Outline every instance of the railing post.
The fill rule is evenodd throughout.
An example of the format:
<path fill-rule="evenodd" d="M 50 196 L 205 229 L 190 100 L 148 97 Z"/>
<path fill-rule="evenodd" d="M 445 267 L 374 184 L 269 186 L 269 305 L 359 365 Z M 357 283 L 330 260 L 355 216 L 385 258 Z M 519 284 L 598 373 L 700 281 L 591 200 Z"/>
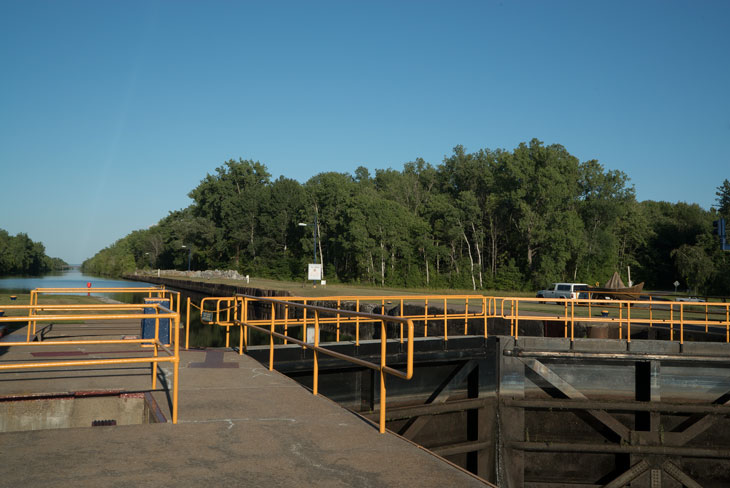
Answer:
<path fill-rule="evenodd" d="M 303 321 L 302 330 L 303 328 L 302 340 L 303 342 L 307 342 L 307 335 L 308 337 L 307 330 L 308 326 L 307 321 L 307 311 L 306 304 L 307 306 L 307 301 L 305 298 L 303 301 L 303 305 L 305 305 L 305 307 L 303 310 Z M 307 347 L 303 346 L 301 347 L 305 348 Z"/>
<path fill-rule="evenodd" d="M 570 339 L 572 344 L 574 341 L 574 331 L 575 321 L 574 306 L 574 302 L 571 302 L 571 335 Z"/>
<path fill-rule="evenodd" d="M 650 328 L 653 327 L 653 312 L 652 301 L 652 297 L 653 296 L 649 295 L 649 322 Z"/>
<path fill-rule="evenodd" d="M 243 311 L 244 318 L 243 323 L 247 325 L 248 318 L 248 305 L 251 301 L 247 298 L 244 298 L 244 302 Z M 247 353 L 247 348 L 249 340 L 249 331 L 248 326 L 244 324 L 244 349 Z"/>
<path fill-rule="evenodd" d="M 31 330 L 32 324 L 31 317 L 33 314 L 33 308 L 34 302 L 33 304 L 34 296 L 34 290 L 31 290 L 30 293 L 29 301 L 28 316 L 29 317 L 27 327 L 27 337 L 26 342 L 30 342 Z"/>
<path fill-rule="evenodd" d="M 683 344 L 683 335 L 684 315 L 684 304 L 680 302 L 680 344 Z"/>
<path fill-rule="evenodd" d="M 191 301 L 189 296 L 188 295 L 186 302 L 186 344 L 185 349 L 189 351 L 189 343 L 190 323 L 190 303 Z"/>
<path fill-rule="evenodd" d="M 274 337 L 273 333 L 275 330 L 275 306 L 273 302 L 271 304 L 271 310 L 270 333 L 271 331 L 270 338 L 270 343 L 269 366 L 269 370 L 272 371 L 274 362 Z"/>
<path fill-rule="evenodd" d="M 588 317 L 591 318 L 592 318 L 592 293 L 591 291 L 587 291 L 588 299 Z"/>
<path fill-rule="evenodd" d="M 518 299 L 514 299 L 514 322 L 515 336 L 515 340 L 517 340 L 519 335 L 519 301 Z"/>
<path fill-rule="evenodd" d="M 356 318 L 356 346 L 359 346 L 360 328 L 360 318 L 358 315 Z M 360 311 L 360 298 L 356 299 L 356 312 Z"/>
<path fill-rule="evenodd" d="M 510 299 L 510 335 L 515 338 L 514 321 L 514 317 L 515 303 L 514 299 Z"/>
<path fill-rule="evenodd" d="M 402 321 L 400 324 L 400 343 L 402 344 L 404 341 L 404 327 Z M 403 317 L 404 313 L 404 299 L 400 297 L 400 317 Z"/>
<path fill-rule="evenodd" d="M 339 311 L 341 307 L 341 300 L 339 297 L 337 300 L 337 306 L 338 312 L 336 316 L 336 342 L 340 342 L 340 315 Z"/>
<path fill-rule="evenodd" d="M 155 321 L 155 331 L 153 349 L 153 356 L 158 357 L 159 330 L 159 308 L 155 307 L 155 312 L 156 316 Z M 154 360 L 152 370 L 152 390 L 156 389 L 156 384 L 158 364 Z"/>
<path fill-rule="evenodd" d="M 631 343 L 631 302 L 627 302 L 627 342 Z"/>
<path fill-rule="evenodd" d="M 234 297 L 235 302 L 236 312 L 235 319 L 239 324 L 239 355 L 243 355 L 244 344 L 245 328 L 242 324 L 245 322 L 242 320 L 243 312 L 243 300 L 239 297 Z"/>
<path fill-rule="evenodd" d="M 313 350 L 313 394 L 318 396 L 318 374 L 319 370 L 318 359 L 318 353 L 317 349 L 319 345 L 319 311 L 315 309 L 314 328 L 314 344 L 315 348 Z"/>
<path fill-rule="evenodd" d="M 448 341 L 448 318 L 447 320 L 448 313 L 447 306 L 448 308 L 447 302 L 447 298 L 444 298 L 443 303 L 444 301 L 444 316 L 443 320 L 444 324 L 444 341 Z"/>
<path fill-rule="evenodd" d="M 619 339 L 622 340 L 622 330 L 623 316 L 623 312 L 622 303 L 623 302 L 619 301 Z"/>
<path fill-rule="evenodd" d="M 379 427 L 380 434 L 385 432 L 386 414 L 386 394 L 385 375 L 384 370 L 386 366 L 387 342 L 385 335 L 385 322 L 381 320 L 381 344 L 380 379 L 380 404 Z"/>
<path fill-rule="evenodd" d="M 284 335 L 288 336 L 288 314 L 289 306 L 285 304 L 284 311 Z M 285 339 L 284 338 L 284 342 L 285 346 L 287 344 L 287 340 Z"/>
<path fill-rule="evenodd" d="M 673 316 L 674 308 L 674 303 L 670 304 L 670 341 L 674 340 L 673 336 L 674 334 L 674 320 Z"/>
<path fill-rule="evenodd" d="M 468 319 L 469 301 L 469 297 L 465 297 L 465 305 L 464 326 L 464 336 L 468 335 Z"/>
<path fill-rule="evenodd" d="M 427 330 L 428 320 L 428 300 L 426 297 L 425 301 L 424 312 L 424 337 L 428 336 Z"/>
<path fill-rule="evenodd" d="M 179 388 L 179 366 L 180 358 L 179 335 L 180 316 L 178 312 L 174 319 L 175 330 L 174 347 L 173 374 L 173 387 L 172 410 L 172 420 L 173 424 L 177 424 L 178 418 L 178 402 L 179 396 L 178 392 Z"/>
<path fill-rule="evenodd" d="M 484 316 L 483 320 L 484 330 L 484 338 L 488 338 L 488 313 L 487 306 L 488 302 L 486 297 L 482 297 L 482 312 Z M 491 307 L 491 298 L 489 302 L 490 304 L 490 309 Z M 496 302 L 495 305 L 496 307 Z"/>

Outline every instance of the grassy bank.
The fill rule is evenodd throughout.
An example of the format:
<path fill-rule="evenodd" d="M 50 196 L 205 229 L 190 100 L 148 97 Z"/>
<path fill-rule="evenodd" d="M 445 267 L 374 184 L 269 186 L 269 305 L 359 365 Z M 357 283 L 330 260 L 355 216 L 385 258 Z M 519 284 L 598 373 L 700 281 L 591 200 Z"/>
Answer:
<path fill-rule="evenodd" d="M 271 290 L 282 290 L 290 292 L 294 296 L 316 297 L 329 296 L 384 296 L 433 295 L 476 295 L 530 297 L 534 296 L 534 292 L 526 292 L 491 290 L 454 289 L 418 288 L 400 288 L 384 287 L 362 284 L 352 284 L 330 283 L 323 286 L 318 284 L 314 287 L 311 281 L 288 281 L 251 277 L 248 283 L 242 280 L 219 278 L 202 278 L 173 275 L 167 275 L 163 273 L 161 277 L 166 278 L 187 280 L 196 282 L 215 283 Z M 149 276 L 157 276 L 155 273 Z"/>

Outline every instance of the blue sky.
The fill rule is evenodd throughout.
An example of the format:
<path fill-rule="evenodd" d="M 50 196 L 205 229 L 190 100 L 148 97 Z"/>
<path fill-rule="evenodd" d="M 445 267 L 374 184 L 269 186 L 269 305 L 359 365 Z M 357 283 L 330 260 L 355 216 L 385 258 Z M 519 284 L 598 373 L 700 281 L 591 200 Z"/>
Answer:
<path fill-rule="evenodd" d="M 533 138 L 561 144 L 582 161 L 596 158 L 607 168 L 627 172 L 640 200 L 687 201 L 709 208 L 722 181 L 730 176 L 730 29 L 730 2 L 646 1 L 317 2 L 151 1 L 0 1 L 0 228 L 43 242 L 49 254 L 77 264 L 133 230 L 150 226 L 171 211 L 189 205 L 188 192 L 229 158 L 253 159 L 264 163 L 275 178 L 282 174 L 303 182 L 322 171 L 352 172 L 358 166 L 399 169 L 419 156 L 436 165 L 460 143 L 468 150 L 512 148 Z"/>

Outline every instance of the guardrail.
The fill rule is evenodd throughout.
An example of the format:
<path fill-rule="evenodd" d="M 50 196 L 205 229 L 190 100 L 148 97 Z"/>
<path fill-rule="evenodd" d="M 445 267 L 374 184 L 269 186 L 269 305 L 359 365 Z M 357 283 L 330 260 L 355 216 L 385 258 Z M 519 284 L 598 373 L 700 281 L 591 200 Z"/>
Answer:
<path fill-rule="evenodd" d="M 478 295 L 409 295 L 407 296 L 342 296 L 320 297 L 286 297 L 285 302 L 308 306 L 314 303 L 332 303 L 334 307 L 327 307 L 340 312 L 320 319 L 320 324 L 334 326 L 336 341 L 339 343 L 344 326 L 351 326 L 347 330 L 354 339 L 356 345 L 360 344 L 360 327 L 370 321 L 360 316 L 347 316 L 344 311 L 361 312 L 365 306 L 397 309 L 396 316 L 409 319 L 423 327 L 423 337 L 429 336 L 429 325 L 440 324 L 444 326 L 444 339 L 449 340 L 447 325 L 456 323 L 463 324 L 463 335 L 469 335 L 470 330 L 474 330 L 474 321 L 481 323 L 484 337 L 487 337 L 487 319 L 497 317 L 497 298 Z M 200 310 L 202 324 L 215 324 L 226 327 L 226 347 L 230 347 L 230 328 L 234 325 L 234 297 L 208 297 L 201 300 L 200 307 L 188 301 L 188 312 L 192 306 Z M 312 325 L 312 317 L 308 315 L 305 308 L 302 314 L 289 313 L 289 307 L 283 307 L 283 311 L 277 319 L 277 325 L 283 325 L 286 335 L 290 327 L 305 330 Z M 268 325 L 268 319 L 256 319 L 250 318 L 248 322 L 252 325 Z M 411 306 L 416 309 L 423 308 L 423 313 L 408 313 L 407 309 Z M 400 341 L 404 342 L 404 329 L 400 327 Z M 443 312 L 434 312 L 434 307 L 443 307 Z M 239 349 L 243 348 L 244 337 L 241 335 Z M 189 312 L 185 331 L 190 329 Z M 346 305 L 352 309 L 342 309 Z M 305 331 L 300 337 L 305 338 Z"/>
<path fill-rule="evenodd" d="M 94 345 L 137 344 L 151 348 L 152 357 L 139 357 L 104 359 L 47 361 L 40 362 L 28 361 L 9 363 L 0 363 L 0 371 L 46 368 L 150 363 L 152 370 L 152 389 L 156 389 L 158 363 L 168 362 L 173 364 L 172 421 L 177 424 L 178 414 L 179 365 L 180 358 L 179 345 L 179 332 L 180 314 L 159 304 L 140 304 L 91 305 L 3 305 L 4 310 L 28 310 L 31 317 L 42 317 L 42 321 L 66 322 L 82 320 L 120 320 L 155 319 L 155 333 L 153 338 L 94 340 L 52 340 L 33 342 L 29 340 L 22 342 L 0 342 L 0 347 L 43 347 L 65 345 Z M 160 319 L 170 319 L 174 328 L 174 340 L 171 349 L 161 342 L 159 336 Z M 37 316 L 31 313 L 39 309 L 50 311 L 72 313 Z M 0 322 L 17 322 L 19 318 L 25 319 L 25 315 L 0 317 Z M 155 313 L 135 313 L 143 308 L 153 308 Z M 160 349 L 167 355 L 160 356 Z M 78 313 L 85 311 L 90 313 Z"/>
<path fill-rule="evenodd" d="M 684 343 L 685 328 L 689 328 L 694 332 L 700 332 L 703 327 L 706 334 L 724 329 L 726 342 L 730 342 L 730 302 L 705 302 L 638 300 L 570 299 L 518 298 L 501 298 L 500 317 L 510 321 L 512 337 L 519 337 L 519 320 L 540 320 L 564 323 L 564 337 L 575 340 L 575 324 L 615 327 L 618 331 L 618 339 L 631 340 L 632 328 L 650 328 L 661 326 L 669 331 L 669 340 L 674 341 L 677 334 L 680 344 Z M 563 313 L 555 315 L 532 311 L 528 314 L 520 315 L 520 303 L 533 309 L 546 307 L 545 301 L 554 302 Z"/>
<path fill-rule="evenodd" d="M 348 332 L 348 341 L 353 339 L 357 346 L 360 342 L 360 326 L 369 322 L 361 317 L 346 316 L 344 307 L 360 312 L 365 305 L 382 307 L 390 313 L 413 321 L 419 336 L 447 339 L 461 323 L 460 335 L 478 334 L 489 337 L 490 320 L 501 319 L 509 324 L 509 335 L 519 338 L 519 321 L 542 321 L 553 324 L 562 322 L 564 326 L 563 336 L 575 340 L 576 325 L 609 328 L 620 339 L 631 341 L 631 335 L 638 329 L 660 327 L 669 331 L 669 340 L 684 343 L 686 330 L 718 334 L 720 329 L 724 332 L 726 342 L 730 342 L 730 302 L 699 302 L 652 300 L 554 299 L 524 297 L 491 297 L 475 295 L 446 295 L 412 296 L 355 296 L 305 297 L 287 297 L 285 302 L 305 305 L 331 303 L 331 308 L 341 312 L 318 319 L 321 325 L 328 325 L 335 331 L 335 342 L 341 341 L 341 331 Z M 235 325 L 235 297 L 210 297 L 202 300 L 200 307 L 202 324 L 216 324 L 226 327 L 226 347 L 230 347 L 230 328 Z M 299 328 L 303 331 L 312 326 L 312 317 L 305 312 L 297 314 L 283 306 L 276 319 L 276 326 L 283 325 L 285 336 L 290 337 L 288 328 Z M 250 325 L 266 326 L 269 318 L 249 318 Z M 243 350 L 247 337 L 240 335 L 239 350 Z M 297 335 L 304 340 L 306 332 Z M 399 340 L 404 341 L 402 331 Z"/>
<path fill-rule="evenodd" d="M 171 300 L 169 310 L 175 310 L 179 315 L 180 311 L 180 293 L 175 291 L 165 289 L 164 287 L 99 287 L 95 288 L 91 287 L 82 288 L 77 286 L 76 288 L 37 288 L 30 291 L 30 304 L 34 308 L 29 308 L 28 321 L 27 340 L 30 341 L 30 337 L 36 334 L 36 323 L 40 320 L 49 320 L 45 317 L 37 316 L 32 312 L 51 310 L 46 306 L 40 306 L 38 302 L 40 295 L 49 294 L 81 294 L 85 293 L 89 296 L 91 293 L 100 294 L 147 294 L 150 299 L 154 295 L 158 298 Z M 172 339 L 172 330 L 170 330 L 170 342 Z"/>

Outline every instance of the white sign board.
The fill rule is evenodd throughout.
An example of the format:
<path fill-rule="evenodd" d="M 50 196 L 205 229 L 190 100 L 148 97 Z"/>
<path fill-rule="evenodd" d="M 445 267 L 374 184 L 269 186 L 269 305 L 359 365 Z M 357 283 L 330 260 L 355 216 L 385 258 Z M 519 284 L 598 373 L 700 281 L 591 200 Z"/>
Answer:
<path fill-rule="evenodd" d="M 313 280 L 313 281 L 322 279 L 322 264 L 308 264 L 308 280 Z"/>

